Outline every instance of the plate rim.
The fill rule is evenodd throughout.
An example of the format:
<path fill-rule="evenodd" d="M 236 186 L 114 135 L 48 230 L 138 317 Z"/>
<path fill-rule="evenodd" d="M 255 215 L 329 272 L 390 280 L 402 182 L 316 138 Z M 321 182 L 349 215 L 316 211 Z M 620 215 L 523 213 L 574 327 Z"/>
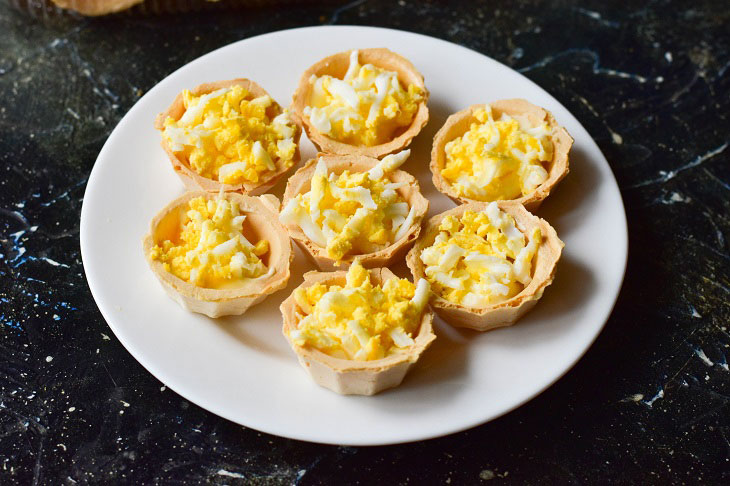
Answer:
<path fill-rule="evenodd" d="M 328 25 L 299 27 L 274 31 L 242 39 L 219 47 L 186 63 L 163 77 L 130 108 L 114 127 L 101 149 L 89 174 L 84 193 L 84 198 L 81 209 L 79 234 L 80 248 L 86 282 L 97 307 L 115 336 L 138 363 L 163 384 L 185 399 L 210 412 L 236 424 L 252 429 L 281 437 L 323 444 L 358 446 L 369 446 L 399 444 L 431 439 L 461 432 L 497 419 L 511 412 L 540 395 L 573 369 L 592 346 L 605 327 L 613 312 L 625 280 L 629 249 L 628 224 L 623 198 L 615 176 L 607 159 L 591 135 L 576 116 L 546 90 L 520 72 L 476 50 L 436 37 L 406 30 L 356 25 Z M 190 65 L 200 62 L 222 50 L 235 46 L 295 31 L 346 31 L 351 29 L 386 32 L 423 38 L 466 51 L 471 55 L 475 54 L 488 62 L 495 63 L 517 75 L 571 115 L 588 136 L 586 140 L 601 156 L 608 169 L 612 189 L 616 192 L 620 206 L 622 232 L 620 245 L 622 266 L 611 303 L 606 314 L 590 339 L 581 344 L 582 348 L 562 371 L 524 397 L 495 415 L 480 419 L 466 422 L 457 427 L 450 427 L 445 431 L 414 433 L 409 434 L 401 440 L 353 440 L 337 441 L 313 438 L 303 433 L 282 431 L 274 427 L 244 424 L 238 419 L 233 418 L 212 403 L 201 404 L 201 400 L 168 384 L 167 373 L 160 366 L 156 366 L 145 358 L 144 353 L 129 343 L 124 334 L 113 325 L 114 320 L 107 309 L 102 308 L 97 297 L 99 290 L 89 277 L 87 242 L 89 237 L 89 219 L 86 201 L 89 190 L 101 170 L 97 168 L 118 135 L 119 127 L 134 109 L 155 92 L 158 85 L 179 72 L 188 69 Z"/>

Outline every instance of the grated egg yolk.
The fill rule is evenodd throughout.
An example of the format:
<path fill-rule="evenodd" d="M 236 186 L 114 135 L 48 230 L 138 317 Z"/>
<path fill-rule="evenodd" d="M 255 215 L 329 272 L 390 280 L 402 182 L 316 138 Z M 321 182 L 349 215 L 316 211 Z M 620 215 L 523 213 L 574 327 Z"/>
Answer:
<path fill-rule="evenodd" d="M 411 123 L 424 94 L 423 89 L 411 83 L 405 90 L 400 83 L 396 72 L 383 70 L 371 64 L 360 65 L 358 61 L 358 50 L 353 50 L 350 55 L 350 65 L 343 80 L 327 75 L 319 77 L 313 74 L 309 81 L 313 86 L 309 106 L 305 107 L 304 114 L 309 117 L 311 124 L 320 132 L 338 141 L 357 146 L 371 146 L 385 143 L 395 137 L 398 130 L 408 127 Z"/>
<path fill-rule="evenodd" d="M 348 269 L 345 287 L 318 283 L 306 288 L 299 288 L 294 292 L 295 301 L 301 312 L 296 313 L 299 321 L 296 329 L 289 331 L 292 339 L 298 346 L 310 346 L 336 358 L 362 361 L 379 359 L 397 353 L 414 344 L 413 336 L 417 333 L 423 311 L 428 301 L 429 285 L 425 279 L 419 279 L 417 286 L 405 279 L 392 278 L 379 285 L 372 285 L 369 272 L 357 261 Z"/>
<path fill-rule="evenodd" d="M 310 240 L 319 246 L 325 247 L 329 258 L 339 261 L 348 254 L 372 253 L 384 248 L 404 236 L 413 223 L 415 211 L 397 191 L 406 182 L 391 182 L 385 175 L 393 171 L 409 157 L 410 149 L 388 156 L 367 172 L 355 173 L 345 171 L 338 175 L 328 172 L 323 160 L 319 160 L 312 179 L 310 191 L 298 195 L 290 200 L 280 213 L 280 221 L 286 225 L 292 224 L 300 227 Z"/>
<path fill-rule="evenodd" d="M 532 260 L 542 239 L 540 229 L 536 227 L 527 238 L 516 228 L 514 219 L 499 208 L 493 201 L 481 212 L 465 211 L 461 217 L 448 216 L 442 220 L 437 237 L 432 245 L 421 252 L 420 259 L 424 264 L 426 277 L 431 284 L 434 292 L 450 302 L 475 307 L 481 307 L 500 302 L 517 295 L 532 279 Z"/>
<path fill-rule="evenodd" d="M 251 99 L 248 91 L 238 84 L 230 88 L 225 88 L 200 96 L 193 96 L 188 89 L 183 91 L 183 100 L 186 111 L 178 121 L 169 116 L 165 121 L 163 135 L 172 150 L 187 160 L 190 167 L 202 176 L 225 184 L 258 183 L 262 175 L 276 171 L 275 160 L 279 159 L 283 167 L 291 167 L 296 150 L 295 134 L 297 127 L 289 120 L 287 110 L 272 119 L 266 112 L 274 101 L 267 95 Z"/>
<path fill-rule="evenodd" d="M 473 116 L 477 120 L 464 135 L 445 144 L 446 163 L 440 174 L 456 189 L 459 196 L 481 201 L 489 201 L 515 199 L 532 192 L 548 178 L 546 164 L 551 161 L 553 147 L 547 122 L 535 127 L 530 127 L 526 120 L 513 118 L 503 113 L 499 120 L 493 120 L 491 107 L 474 110 Z"/>
<path fill-rule="evenodd" d="M 259 257 L 267 253 L 269 249 L 268 241 L 262 239 L 254 245 L 242 234 L 242 227 L 245 215 L 240 214 L 239 206 L 220 196 L 215 200 L 207 200 L 201 196 L 190 200 L 182 222 L 177 231 L 152 249 L 149 258 L 162 262 L 165 270 L 199 287 L 219 289 L 231 287 L 243 279 L 259 277 L 267 274 L 266 266 Z"/>

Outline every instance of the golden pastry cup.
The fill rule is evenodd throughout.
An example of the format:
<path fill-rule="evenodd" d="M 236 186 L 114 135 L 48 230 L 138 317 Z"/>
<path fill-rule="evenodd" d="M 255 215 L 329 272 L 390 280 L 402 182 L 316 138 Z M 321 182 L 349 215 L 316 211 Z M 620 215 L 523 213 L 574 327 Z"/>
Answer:
<path fill-rule="evenodd" d="M 128 9 L 135 5 L 142 3 L 143 0 L 52 0 L 55 5 L 61 8 L 75 11 L 83 15 L 90 16 L 97 16 L 115 13 Z"/>
<path fill-rule="evenodd" d="M 153 15 L 174 14 L 240 8 L 254 8 L 262 6 L 261 0 L 10 0 L 11 4 L 39 18 L 53 14 L 60 15 L 67 11 L 87 16 L 99 16 L 118 13 L 126 10 L 130 14 Z M 267 5 L 276 4 L 293 4 L 297 0 L 275 0 L 266 2 Z"/>
<path fill-rule="evenodd" d="M 415 217 L 410 230 L 398 240 L 382 249 L 371 253 L 346 255 L 339 263 L 327 256 L 326 248 L 316 245 L 297 225 L 284 225 L 291 237 L 315 266 L 322 271 L 334 271 L 350 265 L 356 257 L 366 269 L 387 266 L 403 257 L 416 240 L 421 230 L 421 223 L 428 210 L 429 202 L 421 195 L 419 183 L 411 174 L 401 170 L 393 170 L 385 175 L 391 182 L 406 182 L 407 185 L 396 190 L 411 207 L 415 207 Z M 371 157 L 352 155 L 340 156 L 320 153 L 308 162 L 289 178 L 283 198 L 282 207 L 298 195 L 309 191 L 317 163 L 321 159 L 327 168 L 328 173 L 333 172 L 338 175 L 347 170 L 351 173 L 365 172 L 375 166 L 380 161 Z"/>
<path fill-rule="evenodd" d="M 285 230 L 278 222 L 279 201 L 276 197 L 268 194 L 258 197 L 248 196 L 235 193 L 224 193 L 224 197 L 239 206 L 241 213 L 246 215 L 243 225 L 243 233 L 250 241 L 255 242 L 265 238 L 269 243 L 269 252 L 261 257 L 268 269 L 275 268 L 271 276 L 259 279 L 247 279 L 234 288 L 225 289 L 203 288 L 190 283 L 165 270 L 162 262 L 150 258 L 150 252 L 155 245 L 159 244 L 185 220 L 188 202 L 197 197 L 203 197 L 209 200 L 215 200 L 217 195 L 204 191 L 186 193 L 172 201 L 153 218 L 150 224 L 150 232 L 143 238 L 143 251 L 148 264 L 168 295 L 185 309 L 214 318 L 227 315 L 239 315 L 244 313 L 247 309 L 263 300 L 270 294 L 286 286 L 290 275 L 290 266 L 293 255 L 290 240 Z"/>
<path fill-rule="evenodd" d="M 514 218 L 517 229 L 528 235 L 536 226 L 541 230 L 542 241 L 533 259 L 532 280 L 520 293 L 504 301 L 481 307 L 466 306 L 449 301 L 433 292 L 431 293 L 430 304 L 436 313 L 446 321 L 455 326 L 484 331 L 512 325 L 535 305 L 542 296 L 545 288 L 552 283 L 564 244 L 558 237 L 553 227 L 544 220 L 530 213 L 520 204 L 510 201 L 497 201 L 500 209 Z M 484 211 L 489 203 L 483 202 L 472 202 L 451 209 L 430 218 L 426 224 L 421 237 L 407 255 L 406 261 L 415 279 L 425 278 L 425 266 L 420 258 L 422 251 L 432 245 L 439 232 L 439 227 L 443 219 L 448 216 L 459 217 L 469 210 L 476 212 Z"/>
<path fill-rule="evenodd" d="M 243 194 L 256 195 L 266 192 L 278 182 L 293 167 L 300 161 L 299 141 L 301 136 L 301 129 L 292 116 L 292 123 L 295 127 L 296 132 L 294 138 L 296 146 L 293 162 L 290 166 L 286 166 L 283 160 L 279 158 L 273 159 L 276 170 L 272 172 L 266 172 L 257 183 L 224 184 L 214 179 L 204 177 L 191 168 L 187 160 L 173 151 L 163 135 L 161 145 L 167 154 L 175 172 L 180 178 L 188 190 L 202 190 L 215 193 L 219 192 L 221 188 L 226 192 L 239 192 Z M 240 78 L 231 80 L 204 83 L 190 90 L 194 96 L 201 96 L 223 88 L 229 88 L 240 84 L 249 94 L 245 99 L 252 99 L 269 94 L 263 88 L 251 80 Z M 168 116 L 178 121 L 185 112 L 182 93 L 179 93 L 168 109 L 157 116 L 154 125 L 157 130 L 164 131 L 164 123 Z M 283 112 L 281 106 L 272 98 L 272 103 L 267 109 L 267 115 L 272 119 Z"/>
<path fill-rule="evenodd" d="M 372 146 L 355 146 L 335 140 L 320 132 L 311 124 L 308 116 L 304 115 L 304 109 L 308 104 L 311 97 L 312 85 L 309 81 L 313 74 L 318 77 L 329 75 L 342 80 L 348 69 L 352 50 L 341 52 L 327 57 L 316 63 L 304 72 L 293 97 L 292 109 L 298 123 L 303 126 L 310 140 L 323 152 L 342 155 L 360 155 L 377 158 L 399 151 L 408 146 L 425 125 L 429 117 L 427 105 L 429 93 L 425 86 L 423 76 L 418 72 L 413 64 L 405 58 L 385 48 L 358 49 L 360 65 L 371 64 L 379 68 L 398 73 L 398 78 L 401 84 L 406 87 L 411 84 L 418 86 L 423 90 L 424 95 L 410 125 L 399 132 L 388 142 Z"/>
<path fill-rule="evenodd" d="M 440 174 L 446 163 L 445 144 L 461 136 L 469 130 L 472 123 L 477 122 L 473 114 L 478 109 L 490 106 L 495 120 L 505 113 L 512 117 L 525 116 L 535 126 L 545 121 L 551 129 L 550 138 L 553 144 L 553 157 L 547 166 L 548 178 L 531 193 L 512 200 L 517 203 L 524 205 L 529 211 L 535 211 L 552 190 L 569 172 L 569 152 L 574 140 L 563 127 L 559 125 L 550 112 L 523 99 L 508 99 L 493 102 L 488 104 L 476 104 L 451 115 L 434 137 L 431 156 L 430 168 L 433 175 L 433 183 L 437 189 L 458 204 L 465 204 L 479 201 L 458 195 L 456 189 Z"/>
<path fill-rule="evenodd" d="M 298 308 L 293 293 L 279 306 L 283 317 L 283 333 L 297 356 L 300 363 L 316 383 L 323 387 L 343 395 L 372 395 L 389 388 L 400 385 L 406 374 L 436 337 L 432 328 L 433 312 L 428 306 L 424 309 L 418 331 L 414 337 L 414 344 L 406 351 L 377 360 L 359 361 L 335 358 L 314 348 L 298 345 L 289 337 L 289 332 L 297 327 L 296 312 Z M 328 272 L 319 272 L 313 271 L 304 274 L 304 282 L 296 289 L 309 287 L 317 283 L 345 286 L 346 282 L 346 271 Z M 391 278 L 398 278 L 387 267 L 370 270 L 370 281 L 375 285 L 380 285 Z"/>

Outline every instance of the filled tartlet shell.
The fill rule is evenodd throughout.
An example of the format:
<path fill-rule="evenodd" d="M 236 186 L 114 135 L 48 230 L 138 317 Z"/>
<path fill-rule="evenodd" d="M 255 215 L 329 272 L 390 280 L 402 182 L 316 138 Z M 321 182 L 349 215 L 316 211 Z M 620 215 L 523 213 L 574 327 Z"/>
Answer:
<path fill-rule="evenodd" d="M 433 313 L 427 306 L 424 310 L 418 330 L 414 338 L 414 343 L 407 351 L 378 360 L 366 361 L 358 361 L 335 358 L 316 349 L 297 345 L 290 337 L 289 332 L 297 327 L 296 313 L 298 308 L 293 293 L 280 306 L 283 318 L 283 333 L 295 352 L 301 365 L 305 368 L 315 382 L 321 386 L 343 395 L 372 395 L 386 389 L 398 386 L 403 380 L 407 372 L 436 338 L 432 328 Z M 313 272 L 304 274 L 304 282 L 297 288 L 306 288 L 318 283 L 344 286 L 346 282 L 346 272 Z M 370 270 L 371 283 L 377 285 L 396 277 L 387 267 Z"/>
<path fill-rule="evenodd" d="M 301 135 L 301 128 L 292 115 L 292 121 L 296 126 L 296 132 L 294 138 L 296 149 L 292 164 L 287 167 L 279 157 L 273 160 L 276 169 L 272 172 L 264 173 L 258 183 L 224 184 L 216 180 L 204 177 L 191 168 L 187 160 L 172 150 L 163 135 L 161 145 L 167 154 L 175 172 L 180 178 L 188 190 L 201 190 L 218 193 L 221 188 L 227 192 L 237 192 L 250 195 L 256 195 L 264 193 L 272 187 L 293 167 L 300 161 L 299 143 Z M 247 99 L 251 99 L 269 94 L 260 86 L 251 80 L 240 78 L 231 80 L 204 83 L 190 90 L 194 96 L 199 96 L 221 89 L 240 85 L 250 93 Z M 157 116 L 155 122 L 155 128 L 163 132 L 165 120 L 170 117 L 178 121 L 186 111 L 184 105 L 182 93 L 179 93 L 168 109 Z M 283 108 L 274 100 L 266 112 L 271 119 L 283 112 Z"/>
<path fill-rule="evenodd" d="M 422 195 L 417 180 L 406 171 L 396 170 L 385 174 L 391 182 L 406 182 L 408 185 L 396 190 L 410 206 L 415 208 L 414 222 L 408 232 L 398 240 L 380 250 L 370 253 L 346 255 L 339 263 L 327 256 L 326 248 L 317 245 L 307 237 L 297 225 L 285 225 L 291 237 L 314 264 L 322 271 L 333 271 L 347 267 L 357 258 L 365 268 L 373 268 L 387 266 L 393 262 L 401 259 L 419 236 L 421 229 L 421 223 L 428 210 L 429 202 Z M 310 160 L 293 175 L 289 178 L 282 202 L 282 208 L 293 198 L 310 190 L 312 179 L 318 162 L 321 158 L 329 171 L 339 175 L 347 169 L 351 173 L 365 172 L 376 165 L 379 161 L 373 158 L 353 155 L 345 156 L 319 154 L 316 158 Z"/>
<path fill-rule="evenodd" d="M 143 2 L 143 0 L 53 0 L 53 3 L 58 7 L 75 11 L 83 15 L 90 16 L 99 16 L 118 12 L 129 8 Z"/>
<path fill-rule="evenodd" d="M 469 130 L 472 123 L 477 121 L 472 114 L 479 108 L 491 107 L 495 119 L 499 118 L 503 112 L 513 117 L 526 116 L 533 126 L 546 121 L 551 129 L 550 138 L 553 144 L 553 157 L 547 168 L 548 178 L 531 193 L 510 201 L 524 205 L 530 211 L 535 211 L 552 190 L 569 172 L 569 152 L 573 143 L 573 139 L 563 127 L 559 125 L 550 112 L 523 99 L 508 99 L 493 102 L 488 104 L 476 104 L 449 116 L 445 123 L 435 136 L 432 148 L 430 168 L 433 175 L 433 182 L 437 189 L 449 197 L 458 204 L 480 202 L 463 196 L 459 196 L 455 188 L 442 176 L 441 171 L 446 165 L 445 144 L 461 136 Z"/>
<path fill-rule="evenodd" d="M 523 234 L 529 234 L 535 226 L 540 228 L 542 241 L 533 259 L 533 277 L 529 284 L 518 294 L 504 301 L 484 307 L 471 307 L 451 302 L 432 292 L 430 303 L 437 314 L 452 325 L 482 331 L 512 325 L 536 304 L 543 294 L 545 288 L 552 283 L 564 244 L 558 237 L 553 227 L 544 220 L 533 215 L 520 204 L 509 201 L 501 201 L 497 203 L 500 209 L 513 217 L 517 227 Z M 415 279 L 425 278 L 425 266 L 420 258 L 422 251 L 432 245 L 439 232 L 438 228 L 445 217 L 450 216 L 460 217 L 463 213 L 469 210 L 476 212 L 484 211 L 489 203 L 473 202 L 456 207 L 430 218 L 426 224 L 422 235 L 406 257 L 406 261 Z"/>
<path fill-rule="evenodd" d="M 406 87 L 411 84 L 418 86 L 423 90 L 423 98 L 410 125 L 388 142 L 372 146 L 356 146 L 337 141 L 320 132 L 311 124 L 308 116 L 304 115 L 304 109 L 308 104 L 311 97 L 312 85 L 309 81 L 312 75 L 320 76 L 329 75 L 342 80 L 348 70 L 351 50 L 338 53 L 321 60 L 313 65 L 303 73 L 293 97 L 292 109 L 298 123 L 303 127 L 311 141 L 323 152 L 344 155 L 362 155 L 377 158 L 399 151 L 408 146 L 425 125 L 429 117 L 427 105 L 429 93 L 425 86 L 423 77 L 411 62 L 405 58 L 385 48 L 358 49 L 359 54 L 358 58 L 360 65 L 371 64 L 380 68 L 398 73 L 398 78 L 401 84 Z"/>
<path fill-rule="evenodd" d="M 161 261 L 150 259 L 150 251 L 165 238 L 165 234 L 184 221 L 184 210 L 191 199 L 201 196 L 209 200 L 215 199 L 216 195 L 203 191 L 187 192 L 171 202 L 153 218 L 150 224 L 150 232 L 143 238 L 143 250 L 148 264 L 169 296 L 187 310 L 203 314 L 213 318 L 228 315 L 240 315 L 252 306 L 260 302 L 270 294 L 286 286 L 290 275 L 290 266 L 293 255 L 290 240 L 285 230 L 278 222 L 278 201 L 272 194 L 258 197 L 247 196 L 235 193 L 225 193 L 224 197 L 240 206 L 241 214 L 247 215 L 244 224 L 244 234 L 256 236 L 255 241 L 266 239 L 269 243 L 269 252 L 262 257 L 268 269 L 273 267 L 274 271 L 268 278 L 248 279 L 239 286 L 229 289 L 201 288 L 184 280 L 165 270 Z"/>

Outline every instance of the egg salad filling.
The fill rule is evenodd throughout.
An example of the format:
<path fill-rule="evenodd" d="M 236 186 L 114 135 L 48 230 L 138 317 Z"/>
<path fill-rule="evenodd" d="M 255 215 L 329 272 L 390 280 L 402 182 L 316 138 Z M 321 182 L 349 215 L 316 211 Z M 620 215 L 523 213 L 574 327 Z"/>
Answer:
<path fill-rule="evenodd" d="M 298 288 L 294 294 L 296 303 L 301 312 L 297 312 L 298 328 L 289 331 L 289 336 L 296 345 L 315 348 L 333 357 L 344 359 L 363 361 L 379 359 L 395 354 L 413 345 L 429 295 L 429 283 L 421 278 L 416 285 L 405 279 L 392 278 L 379 285 L 372 285 L 369 272 L 357 261 L 348 269 L 345 287 L 318 283 L 306 288 Z"/>
<path fill-rule="evenodd" d="M 492 201 L 483 212 L 465 211 L 461 217 L 447 216 L 441 223 L 434 243 L 422 251 L 420 258 L 424 264 L 426 276 L 436 294 L 451 302 L 472 307 L 482 307 L 500 302 L 517 295 L 532 280 L 532 260 L 542 240 L 540 229 L 536 227 L 527 237 L 517 229 L 514 219 Z"/>
<path fill-rule="evenodd" d="M 172 150 L 189 162 L 190 167 L 202 176 L 225 184 L 258 183 L 264 174 L 276 171 L 275 160 L 279 159 L 286 168 L 293 166 L 296 149 L 296 126 L 289 118 L 286 110 L 271 120 L 266 110 L 275 102 L 267 95 L 251 99 L 248 91 L 238 84 L 229 88 L 223 88 L 201 96 L 193 96 L 188 89 L 182 92 L 185 112 L 178 121 L 168 116 L 164 123 L 163 136 Z"/>
<path fill-rule="evenodd" d="M 246 216 L 240 213 L 239 206 L 220 196 L 215 201 L 199 197 L 190 200 L 185 211 L 182 224 L 166 235 L 166 239 L 151 249 L 150 258 L 161 262 L 165 270 L 186 281 L 203 288 L 223 289 L 233 287 L 244 279 L 271 275 L 274 269 L 267 269 L 260 257 L 269 251 L 268 241 L 262 239 L 253 245 L 243 234 L 242 227 Z"/>
<path fill-rule="evenodd" d="M 476 120 L 464 135 L 445 144 L 446 163 L 440 174 L 455 188 L 459 196 L 482 201 L 489 201 L 515 199 L 532 192 L 548 178 L 546 166 L 552 159 L 553 144 L 550 139 L 550 127 L 544 122 L 537 126 L 530 126 L 527 120 L 521 117 L 515 118 L 503 113 L 498 120 L 493 119 L 492 109 L 488 106 L 474 111 L 473 115 Z"/>
<path fill-rule="evenodd" d="M 311 181 L 311 190 L 290 199 L 281 212 L 280 220 L 284 225 L 297 225 L 314 244 L 326 248 L 327 256 L 337 262 L 350 253 L 355 254 L 371 253 L 382 249 L 403 237 L 412 225 L 416 215 L 414 210 L 397 191 L 406 182 L 391 182 L 387 175 L 405 162 L 410 154 L 410 149 L 383 158 L 378 164 L 366 172 L 352 173 L 345 171 L 338 175 L 328 172 L 323 160 L 319 159 Z"/>
<path fill-rule="evenodd" d="M 360 65 L 358 61 L 358 50 L 353 50 L 350 55 L 350 63 L 343 80 L 327 75 L 319 77 L 313 74 L 309 81 L 313 85 L 309 106 L 305 106 L 304 113 L 319 132 L 341 142 L 357 146 L 372 146 L 384 143 L 394 138 L 398 130 L 410 126 L 424 95 L 423 89 L 413 84 L 404 89 L 399 80 L 396 72 L 381 69 L 371 64 Z"/>

